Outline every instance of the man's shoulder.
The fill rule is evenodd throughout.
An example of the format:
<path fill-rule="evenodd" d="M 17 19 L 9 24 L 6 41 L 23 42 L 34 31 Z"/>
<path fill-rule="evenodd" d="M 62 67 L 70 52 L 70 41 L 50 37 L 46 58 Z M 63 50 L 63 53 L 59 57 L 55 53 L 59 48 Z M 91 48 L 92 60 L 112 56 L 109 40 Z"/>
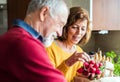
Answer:
<path fill-rule="evenodd" d="M 42 46 L 43 48 L 43 45 L 39 40 L 35 38 L 26 31 L 25 30 L 21 28 L 14 27 L 12 28 L 9 30 L 8 29 L 8 33 L 7 31 L 2 37 L 1 35 L 1 39 L 0 37 L 1 41 L 4 41 L 4 43 L 8 43 L 14 45 L 20 45 L 18 46 L 22 45 L 21 46 L 27 45 L 31 46 L 31 45 L 35 46 L 33 45 L 38 45 L 38 44 Z"/>

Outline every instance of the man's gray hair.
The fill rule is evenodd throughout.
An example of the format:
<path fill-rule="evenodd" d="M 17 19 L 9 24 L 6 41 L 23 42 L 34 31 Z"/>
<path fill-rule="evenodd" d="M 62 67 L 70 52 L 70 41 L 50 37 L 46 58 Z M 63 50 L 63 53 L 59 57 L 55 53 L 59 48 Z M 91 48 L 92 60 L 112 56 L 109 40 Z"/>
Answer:
<path fill-rule="evenodd" d="M 61 15 L 62 14 L 63 16 L 64 13 L 67 14 L 69 13 L 68 7 L 66 5 L 64 1 L 65 0 L 31 0 L 28 6 L 27 13 L 28 14 L 29 14 L 35 11 L 40 9 L 45 6 L 49 7 L 50 11 L 51 18 L 52 17 L 53 17 L 57 15 Z"/>

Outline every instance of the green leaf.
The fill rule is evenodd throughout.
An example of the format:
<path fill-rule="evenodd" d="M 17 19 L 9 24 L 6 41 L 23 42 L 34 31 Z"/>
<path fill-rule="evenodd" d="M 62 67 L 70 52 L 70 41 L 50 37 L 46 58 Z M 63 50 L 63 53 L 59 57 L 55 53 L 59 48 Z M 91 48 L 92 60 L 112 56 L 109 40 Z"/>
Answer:
<path fill-rule="evenodd" d="M 112 62 L 114 65 L 114 75 L 119 76 L 120 76 L 120 56 L 119 56 L 113 51 L 109 51 L 111 52 L 106 52 L 106 56 L 112 58 Z M 114 59 L 118 60 L 115 62 Z"/>

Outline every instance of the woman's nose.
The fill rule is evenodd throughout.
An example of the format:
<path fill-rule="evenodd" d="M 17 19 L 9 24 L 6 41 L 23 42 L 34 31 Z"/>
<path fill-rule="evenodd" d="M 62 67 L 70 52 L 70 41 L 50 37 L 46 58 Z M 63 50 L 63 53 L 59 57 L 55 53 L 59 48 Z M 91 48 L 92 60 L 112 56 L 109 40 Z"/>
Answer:
<path fill-rule="evenodd" d="M 81 32 L 82 32 L 80 28 L 77 29 L 77 34 L 81 34 Z"/>

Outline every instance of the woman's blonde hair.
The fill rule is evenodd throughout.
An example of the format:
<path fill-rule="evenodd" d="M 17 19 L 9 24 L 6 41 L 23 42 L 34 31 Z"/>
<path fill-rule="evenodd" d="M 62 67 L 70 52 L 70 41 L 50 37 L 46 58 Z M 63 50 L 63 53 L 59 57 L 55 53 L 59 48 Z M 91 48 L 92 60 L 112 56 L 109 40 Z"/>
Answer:
<path fill-rule="evenodd" d="M 87 20 L 87 31 L 83 38 L 80 40 L 78 44 L 82 45 L 86 44 L 89 40 L 91 35 L 91 32 L 90 21 L 88 12 L 84 9 L 80 7 L 74 7 L 70 8 L 70 13 L 68 17 L 67 23 L 66 24 L 63 28 L 62 36 L 58 38 L 61 40 L 66 40 L 67 38 L 68 33 L 67 35 L 69 26 L 73 25 L 77 20 L 80 20 L 78 19 L 85 21 L 83 20 Z"/>

